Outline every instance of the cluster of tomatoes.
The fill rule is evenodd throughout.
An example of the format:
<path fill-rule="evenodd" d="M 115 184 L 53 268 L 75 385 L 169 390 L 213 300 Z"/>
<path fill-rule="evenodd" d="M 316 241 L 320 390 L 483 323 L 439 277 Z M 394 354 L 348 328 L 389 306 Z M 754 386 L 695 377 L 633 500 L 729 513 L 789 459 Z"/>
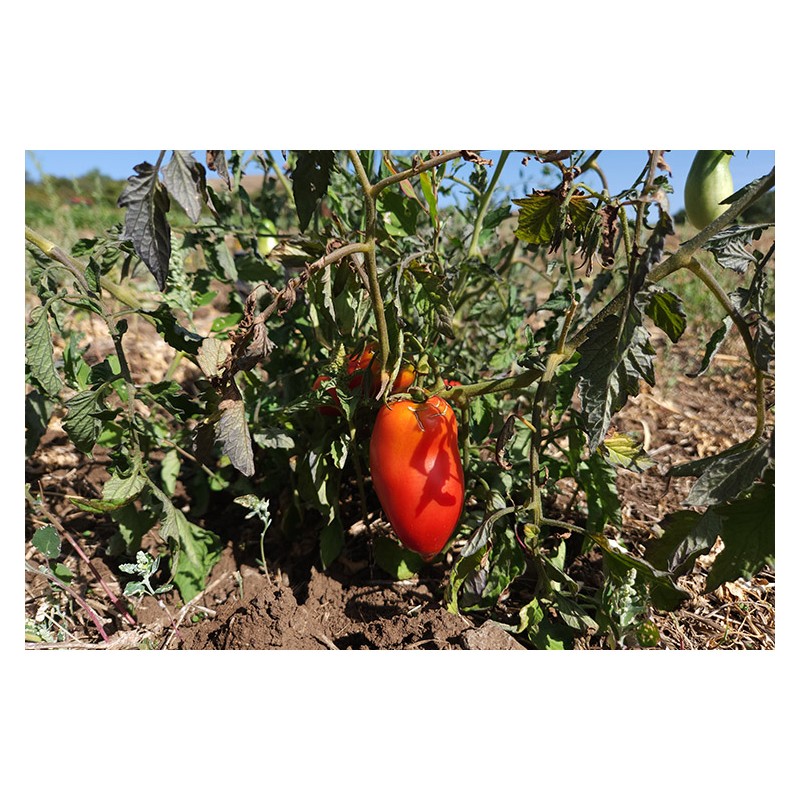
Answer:
<path fill-rule="evenodd" d="M 431 561 L 442 549 L 452 534 L 461 514 L 464 498 L 464 476 L 459 450 L 457 421 L 452 407 L 441 397 L 433 396 L 422 402 L 404 399 L 391 400 L 381 406 L 374 424 L 370 441 L 370 472 L 374 488 L 386 516 L 401 543 Z M 380 386 L 380 365 L 374 345 L 368 344 L 361 352 L 351 355 L 347 362 L 348 388 L 355 389 L 363 385 L 369 395 L 375 398 Z M 391 394 L 404 393 L 413 383 L 416 373 L 413 365 L 404 363 L 394 382 Z M 333 387 L 326 389 L 334 404 L 325 403 L 318 408 L 323 415 L 342 414 L 337 392 Z M 315 390 L 329 377 L 321 374 L 314 383 Z M 449 380 L 444 382 L 449 387 L 460 385 L 458 381 Z"/>

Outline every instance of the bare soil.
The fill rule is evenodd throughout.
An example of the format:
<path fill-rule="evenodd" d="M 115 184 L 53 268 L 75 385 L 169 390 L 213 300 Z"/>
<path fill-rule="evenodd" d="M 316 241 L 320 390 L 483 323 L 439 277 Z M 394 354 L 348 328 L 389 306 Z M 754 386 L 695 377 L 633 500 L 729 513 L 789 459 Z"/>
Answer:
<path fill-rule="evenodd" d="M 43 490 L 48 512 L 71 533 L 91 562 L 87 564 L 65 544 L 64 562 L 74 573 L 73 587 L 101 620 L 109 640 L 104 643 L 84 609 L 51 588 L 39 573 L 26 571 L 26 617 L 51 620 L 68 631 L 64 642 L 26 643 L 29 648 L 305 649 L 525 649 L 531 645 L 514 631 L 520 605 L 512 596 L 503 599 L 490 620 L 487 614 L 452 615 L 442 600 L 452 556 L 431 565 L 411 581 L 393 581 L 372 562 L 370 538 L 361 523 L 348 530 L 344 553 L 326 572 L 321 569 L 314 532 L 296 537 L 291 547 L 271 546 L 267 553 L 268 574 L 257 566 L 258 552 L 238 524 L 232 525 L 230 509 L 217 509 L 207 526 L 220 535 L 225 547 L 204 592 L 184 605 L 175 592 L 134 602 L 132 625 L 100 589 L 100 578 L 117 597 L 121 595 L 119 564 L 130 558 L 110 554 L 106 548 L 114 527 L 74 508 L 67 496 L 99 497 L 107 472 L 103 455 L 91 460 L 74 449 L 55 418 L 39 447 L 26 464 L 26 481 Z M 665 514 L 679 509 L 693 479 L 668 479 L 664 474 L 671 465 L 721 451 L 752 433 L 751 372 L 733 342 L 704 377 L 689 380 L 684 374 L 702 355 L 702 342 L 671 345 L 656 330 L 658 389 L 644 389 L 613 422 L 619 430 L 637 432 L 658 465 L 642 474 L 620 472 L 618 482 L 626 541 L 641 552 Z M 678 611 L 653 616 L 661 634 L 660 649 L 773 649 L 775 645 L 774 572 L 767 568 L 751 580 L 725 584 L 712 594 L 704 594 L 705 577 L 720 544 L 679 582 L 693 595 Z M 130 366 L 143 380 L 163 374 L 171 354 L 152 350 Z M 599 581 L 599 563 L 591 558 L 578 558 L 572 568 L 589 585 Z M 44 561 L 29 541 L 35 527 L 29 519 L 26 534 L 26 560 L 34 567 Z M 576 642 L 578 649 L 603 649 L 609 643 L 599 635 Z M 147 536 L 144 543 L 155 551 L 158 541 Z M 98 337 L 94 344 L 102 358 L 104 343 Z M 37 517 L 36 528 L 48 521 Z"/>

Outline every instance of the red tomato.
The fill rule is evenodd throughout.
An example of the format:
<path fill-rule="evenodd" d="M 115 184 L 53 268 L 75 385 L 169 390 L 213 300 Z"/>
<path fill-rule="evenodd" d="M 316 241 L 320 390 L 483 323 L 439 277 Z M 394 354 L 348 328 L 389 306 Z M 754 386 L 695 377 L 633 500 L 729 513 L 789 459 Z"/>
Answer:
<path fill-rule="evenodd" d="M 446 388 L 448 389 L 463 385 L 460 381 L 456 380 L 448 379 L 443 379 L 443 382 Z"/>
<path fill-rule="evenodd" d="M 383 406 L 377 416 L 370 444 L 370 470 L 375 490 L 388 519 L 403 545 L 430 560 L 443 548 L 453 532 L 461 514 L 464 498 L 464 474 L 459 453 L 456 417 L 450 405 L 439 397 L 435 396 L 422 403 L 402 400 Z"/>
<path fill-rule="evenodd" d="M 336 405 L 323 404 L 318 407 L 320 413 L 327 416 L 341 414 L 339 403 L 338 394 L 334 388 L 329 388 L 325 391 L 332 397 L 336 404 Z M 329 376 L 321 375 L 315 381 L 312 388 L 316 390 L 319 388 L 323 381 L 330 380 Z"/>
<path fill-rule="evenodd" d="M 369 393 L 373 398 L 377 395 L 380 385 L 380 367 L 376 352 L 376 346 L 372 343 L 368 343 L 360 353 L 355 353 L 349 356 L 346 367 L 347 374 L 351 376 L 348 382 L 348 387 L 354 389 L 361 386 L 369 368 Z M 403 364 L 393 384 L 392 393 L 400 393 L 406 391 L 412 384 L 416 375 L 415 367 L 411 364 Z M 326 405 L 320 407 L 320 412 L 326 415 L 334 415 L 340 413 L 337 407 Z M 317 389 L 321 383 L 328 376 L 319 376 L 313 385 L 313 389 Z M 329 393 L 339 406 L 339 400 L 335 389 L 327 389 Z"/>

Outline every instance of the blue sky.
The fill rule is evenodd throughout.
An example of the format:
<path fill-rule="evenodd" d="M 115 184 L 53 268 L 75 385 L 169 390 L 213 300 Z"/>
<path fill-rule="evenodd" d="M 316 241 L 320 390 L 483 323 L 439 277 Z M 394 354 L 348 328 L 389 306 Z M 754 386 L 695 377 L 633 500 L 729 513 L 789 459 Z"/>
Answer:
<path fill-rule="evenodd" d="M 93 169 L 97 169 L 112 178 L 123 179 L 132 174 L 132 167 L 143 161 L 154 163 L 158 155 L 158 150 L 39 150 L 26 152 L 26 171 L 36 180 L 42 172 L 59 177 L 78 177 Z M 531 159 L 527 167 L 522 165 L 523 153 L 512 153 L 507 162 L 498 186 L 512 197 L 521 197 L 534 188 L 549 188 L 553 182 L 542 175 L 542 166 Z M 598 161 L 607 176 L 612 194 L 625 188 L 636 178 L 646 162 L 647 150 L 605 150 Z M 736 189 L 767 173 L 775 165 L 775 150 L 744 151 L 739 149 L 731 162 L 731 169 Z M 672 150 L 664 156 L 671 170 L 675 192 L 670 199 L 672 213 L 683 208 L 683 187 L 695 150 Z M 596 188 L 600 187 L 599 181 L 593 172 L 586 176 L 586 182 Z M 499 151 L 482 151 L 483 155 L 496 161 Z M 195 151 L 195 156 L 203 163 L 203 151 Z M 280 152 L 274 152 L 280 161 Z"/>

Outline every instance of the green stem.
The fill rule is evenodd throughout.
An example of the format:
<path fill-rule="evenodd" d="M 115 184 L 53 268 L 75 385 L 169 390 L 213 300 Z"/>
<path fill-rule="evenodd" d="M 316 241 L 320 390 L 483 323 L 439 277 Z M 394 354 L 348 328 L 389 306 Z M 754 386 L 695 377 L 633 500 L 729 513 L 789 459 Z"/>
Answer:
<path fill-rule="evenodd" d="M 511 151 L 503 150 L 498 158 L 498 162 L 490 182 L 486 190 L 482 196 L 479 204 L 467 258 L 474 258 L 479 257 L 480 253 L 478 243 L 483 223 L 494 191 L 503 168 Z"/>
<path fill-rule="evenodd" d="M 373 186 L 370 182 L 357 151 L 351 149 L 348 154 L 362 188 L 365 206 L 365 236 L 367 272 L 371 299 L 376 322 L 381 362 L 381 384 L 382 388 L 389 383 L 389 376 L 386 369 L 390 354 L 390 345 L 384 305 L 379 282 L 376 255 L 376 245 L 377 215 L 375 199 L 378 193 L 376 189 L 380 184 Z M 398 178 L 403 173 L 398 173 L 390 178 Z"/>
<path fill-rule="evenodd" d="M 766 426 L 766 404 L 764 388 L 764 372 L 757 366 L 754 343 L 749 329 L 745 321 L 731 302 L 727 294 L 711 272 L 696 259 L 693 259 L 687 268 L 706 285 L 735 324 L 746 348 L 750 361 L 755 373 L 756 383 L 756 428 L 749 440 L 754 443 L 760 440 Z"/>

